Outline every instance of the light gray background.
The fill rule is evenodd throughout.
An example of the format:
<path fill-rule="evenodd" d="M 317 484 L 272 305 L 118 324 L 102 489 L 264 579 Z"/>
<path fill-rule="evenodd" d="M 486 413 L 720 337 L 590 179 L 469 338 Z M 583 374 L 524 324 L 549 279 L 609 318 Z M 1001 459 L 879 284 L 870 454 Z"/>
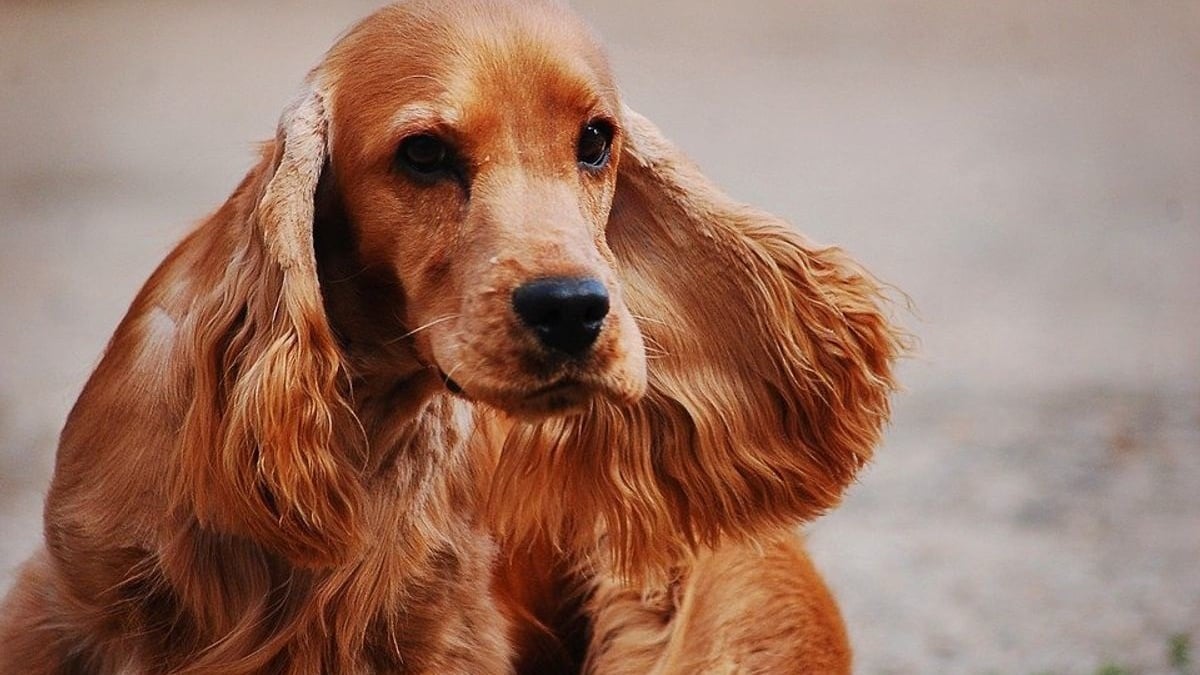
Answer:
<path fill-rule="evenodd" d="M 812 547 L 844 606 L 863 673 L 1090 672 L 1110 661 L 1147 673 L 1167 672 L 1166 640 L 1179 632 L 1200 643 L 1200 37 L 1200 2 L 1140 0 L 924 0 L 682 1 L 592 0 L 576 4 L 606 38 L 627 100 L 654 120 L 732 194 L 781 214 L 817 240 L 842 244 L 916 302 L 904 321 L 922 340 L 920 355 L 902 368 L 906 384 L 888 441 L 841 509 L 810 527 Z M 38 541 L 40 508 L 62 419 L 137 287 L 188 226 L 222 201 L 251 162 L 253 142 L 270 136 L 280 109 L 330 42 L 373 2 L 0 1 L 0 588 Z"/>

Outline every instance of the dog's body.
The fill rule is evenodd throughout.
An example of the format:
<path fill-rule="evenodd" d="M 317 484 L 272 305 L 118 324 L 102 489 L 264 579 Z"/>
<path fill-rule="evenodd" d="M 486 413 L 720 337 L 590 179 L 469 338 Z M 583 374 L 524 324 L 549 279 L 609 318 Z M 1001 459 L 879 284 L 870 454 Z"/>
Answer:
<path fill-rule="evenodd" d="M 601 51 L 583 28 L 558 5 L 412 2 L 381 10 L 346 35 L 313 73 L 259 162 L 225 204 L 178 247 L 144 286 L 67 421 L 46 509 L 46 547 L 23 570 L 0 615 L 0 672 L 339 672 L 836 672 L 849 670 L 849 651 L 836 607 L 791 531 L 794 525 L 833 505 L 875 444 L 887 413 L 896 338 L 878 308 L 877 286 L 836 250 L 814 248 L 772 217 L 733 203 L 704 179 L 648 122 L 620 104 Z M 723 315 L 732 309 L 745 314 L 736 326 Z"/>

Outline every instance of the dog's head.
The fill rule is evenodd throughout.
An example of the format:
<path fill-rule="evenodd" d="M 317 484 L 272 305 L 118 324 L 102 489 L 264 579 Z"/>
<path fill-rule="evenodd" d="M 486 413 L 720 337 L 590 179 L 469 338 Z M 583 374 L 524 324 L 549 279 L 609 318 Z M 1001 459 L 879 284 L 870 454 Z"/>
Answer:
<path fill-rule="evenodd" d="M 812 517 L 836 503 L 877 442 L 888 411 L 898 336 L 881 310 L 878 285 L 838 250 L 816 247 L 776 218 L 728 199 L 640 116 L 621 104 L 595 39 L 564 8 L 549 3 L 432 1 L 386 7 L 351 30 L 310 75 L 306 94 L 285 114 L 272 150 L 230 202 L 252 225 L 222 287 L 196 315 L 197 397 L 185 431 L 197 467 L 197 511 L 204 513 L 203 494 L 227 490 L 207 502 L 233 504 L 227 519 L 303 559 L 328 560 L 355 536 L 353 516 L 362 488 L 348 444 L 357 430 L 346 382 L 374 374 L 399 395 L 387 405 L 422 400 L 421 386 L 440 386 L 505 413 L 506 436 L 492 487 L 495 526 L 513 537 L 549 535 L 568 550 L 588 551 L 604 540 L 628 572 L 668 566 L 688 551 L 726 536 L 755 537 Z M 206 453 L 214 444 L 225 456 L 215 464 Z M 216 465 L 229 475 L 203 482 Z"/>
<path fill-rule="evenodd" d="M 439 372 L 448 387 L 466 397 L 526 417 L 577 411 L 595 397 L 630 404 L 644 393 L 646 378 L 641 337 L 626 302 L 605 235 L 623 139 L 621 107 L 603 54 L 578 21 L 557 5 L 522 3 L 417 3 L 390 6 L 363 22 L 336 45 L 311 79 L 325 91 L 329 126 L 327 171 L 347 224 L 337 236 L 352 238 L 354 250 L 344 273 L 353 275 L 355 265 L 372 277 L 391 276 L 395 295 L 387 301 L 396 312 L 391 338 L 411 340 L 417 359 Z M 393 315 L 377 307 L 388 324 Z"/>

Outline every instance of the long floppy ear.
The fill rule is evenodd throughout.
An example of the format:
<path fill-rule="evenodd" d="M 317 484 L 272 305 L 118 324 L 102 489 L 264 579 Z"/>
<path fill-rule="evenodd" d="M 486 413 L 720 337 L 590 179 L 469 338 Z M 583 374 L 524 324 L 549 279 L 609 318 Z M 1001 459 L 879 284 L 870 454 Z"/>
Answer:
<path fill-rule="evenodd" d="M 889 414 L 893 361 L 901 350 L 900 337 L 881 310 L 880 286 L 837 249 L 815 247 L 777 218 L 732 201 L 702 175 L 644 117 L 624 109 L 624 140 L 616 194 L 607 230 L 626 298 L 648 346 L 649 390 L 642 402 L 625 409 L 600 401 L 584 416 L 515 427 L 506 441 L 496 486 L 499 493 L 520 496 L 496 506 L 501 528 L 518 538 L 537 533 L 582 556 L 596 550 L 612 559 L 618 573 L 637 578 L 667 569 L 699 547 L 715 545 L 723 536 L 751 540 L 811 518 L 834 505 L 871 454 Z"/>
<path fill-rule="evenodd" d="M 186 326 L 192 340 L 188 357 L 193 367 L 192 399 L 182 427 L 176 495 L 190 506 L 202 525 L 253 539 L 300 565 L 325 565 L 351 554 L 360 539 L 355 517 L 363 491 L 354 468 L 358 428 L 342 390 L 346 380 L 342 358 L 325 313 L 319 287 L 313 239 L 314 201 L 319 177 L 327 158 L 327 116 L 322 94 L 314 87 L 283 114 L 274 145 L 207 227 L 219 227 L 223 272 L 192 310 Z"/>

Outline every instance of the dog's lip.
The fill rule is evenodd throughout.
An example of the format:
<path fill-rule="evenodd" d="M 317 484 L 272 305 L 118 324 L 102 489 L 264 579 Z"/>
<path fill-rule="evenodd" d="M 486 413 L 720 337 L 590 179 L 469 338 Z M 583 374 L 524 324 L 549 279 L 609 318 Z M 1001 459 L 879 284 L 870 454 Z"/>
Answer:
<path fill-rule="evenodd" d="M 525 398 L 535 398 L 554 394 L 565 390 L 578 388 L 584 385 L 584 383 L 572 377 L 564 377 L 545 385 L 537 388 L 526 394 Z"/>
<path fill-rule="evenodd" d="M 461 385 L 447 375 L 447 373 L 439 368 L 438 370 L 440 378 L 451 393 L 458 394 L 463 394 L 464 391 Z"/>
<path fill-rule="evenodd" d="M 550 396 L 567 391 L 586 387 L 587 383 L 577 378 L 570 376 L 563 376 L 549 383 L 524 392 L 517 393 L 515 397 L 530 400 Z M 439 376 L 445 386 L 451 393 L 459 395 L 466 395 L 464 388 L 443 370 L 438 368 Z"/>
<path fill-rule="evenodd" d="M 569 376 L 560 377 L 549 383 L 530 389 L 503 391 L 484 386 L 467 391 L 461 385 L 439 369 L 439 375 L 447 390 L 452 394 L 474 401 L 486 402 L 503 410 L 519 415 L 532 413 L 536 416 L 558 413 L 568 410 L 577 409 L 591 396 L 594 385 L 580 378 Z"/>
<path fill-rule="evenodd" d="M 587 401 L 595 395 L 594 386 L 585 381 L 571 377 L 565 377 L 523 393 L 513 402 L 515 406 L 511 410 L 520 414 L 531 415 L 536 418 L 548 415 L 556 415 L 582 411 Z"/>

